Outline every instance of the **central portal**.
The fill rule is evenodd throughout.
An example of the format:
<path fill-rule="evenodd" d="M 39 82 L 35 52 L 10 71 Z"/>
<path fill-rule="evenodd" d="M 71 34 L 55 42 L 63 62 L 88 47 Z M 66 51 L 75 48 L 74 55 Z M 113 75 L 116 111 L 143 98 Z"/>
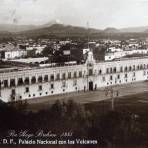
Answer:
<path fill-rule="evenodd" d="M 89 83 L 89 91 L 93 91 L 93 82 L 91 80 Z"/>

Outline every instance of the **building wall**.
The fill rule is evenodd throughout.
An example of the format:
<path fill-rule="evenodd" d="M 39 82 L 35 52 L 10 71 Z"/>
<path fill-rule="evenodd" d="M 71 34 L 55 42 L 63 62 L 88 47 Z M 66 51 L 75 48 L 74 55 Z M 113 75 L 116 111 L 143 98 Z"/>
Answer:
<path fill-rule="evenodd" d="M 28 55 L 27 54 L 27 51 L 23 51 L 22 49 L 22 51 L 18 50 L 14 51 L 6 51 L 5 54 L 5 59 L 11 59 L 18 58 L 24 56 Z"/>
<path fill-rule="evenodd" d="M 105 57 L 105 61 L 109 61 L 119 58 L 129 55 L 136 54 L 142 54 L 147 55 L 148 53 L 148 49 L 135 49 L 133 50 L 134 49 L 130 50 L 118 51 L 106 53 Z"/>
<path fill-rule="evenodd" d="M 20 70 L 12 72 L 0 73 L 1 91 L 1 99 L 6 102 L 11 101 L 22 99 L 28 99 L 38 97 L 65 93 L 77 91 L 83 91 L 92 89 L 91 86 L 92 84 L 93 90 L 98 89 L 101 87 L 107 87 L 113 85 L 117 85 L 134 82 L 148 80 L 148 58 L 137 58 L 135 59 L 120 61 L 105 62 L 99 63 L 79 65 L 61 67 L 47 68 L 37 68 L 25 70 Z M 36 83 L 35 81 L 34 85 L 31 79 L 34 77 L 36 78 Z M 12 85 L 12 80 L 15 81 L 15 86 L 9 86 Z M 26 78 L 29 78 L 29 83 L 26 83 Z M 20 78 L 22 78 L 22 82 L 20 86 Z M 71 73 L 71 77 L 68 77 L 69 73 Z M 61 75 L 58 80 L 57 75 Z M 48 76 L 48 80 L 43 78 Z M 42 76 L 42 82 L 40 79 Z M 6 84 L 6 79 L 8 83 Z"/>

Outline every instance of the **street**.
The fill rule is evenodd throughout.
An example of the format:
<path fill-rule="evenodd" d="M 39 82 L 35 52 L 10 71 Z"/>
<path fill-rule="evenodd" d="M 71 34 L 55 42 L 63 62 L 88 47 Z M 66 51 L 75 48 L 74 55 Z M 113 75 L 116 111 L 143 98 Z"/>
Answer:
<path fill-rule="evenodd" d="M 96 91 L 77 92 L 67 93 L 58 95 L 42 97 L 33 99 L 27 100 L 31 107 L 32 105 L 34 109 L 35 108 L 46 108 L 49 104 L 53 104 L 56 100 L 66 101 L 70 99 L 73 100 L 78 103 L 89 103 L 95 101 L 99 101 L 108 99 L 112 97 L 116 98 L 118 97 L 127 96 L 131 95 L 136 94 L 147 92 L 148 92 L 148 82 L 137 82 L 139 83 L 126 84 L 118 86 L 113 86 L 113 87 L 108 89 L 108 90 L 105 88 L 101 88 Z M 112 90 L 112 94 L 111 92 L 110 90 Z"/>

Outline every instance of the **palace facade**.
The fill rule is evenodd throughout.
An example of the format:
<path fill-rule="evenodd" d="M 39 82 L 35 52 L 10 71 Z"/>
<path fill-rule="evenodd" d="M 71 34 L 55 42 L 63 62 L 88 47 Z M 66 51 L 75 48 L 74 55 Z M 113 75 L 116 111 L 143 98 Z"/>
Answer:
<path fill-rule="evenodd" d="M 85 64 L 77 65 L 55 67 L 38 67 L 30 68 L 6 69 L 2 69 L 0 72 L 0 98 L 6 102 L 20 100 L 28 99 L 46 96 L 59 94 L 72 92 L 77 91 L 91 91 L 99 89 L 101 87 L 106 87 L 114 85 L 119 85 L 127 83 L 131 83 L 139 81 L 143 81 L 148 80 L 148 57 L 126 59 L 119 61 L 100 62 L 98 63 L 95 62 L 91 53 L 90 53 L 89 57 Z"/>

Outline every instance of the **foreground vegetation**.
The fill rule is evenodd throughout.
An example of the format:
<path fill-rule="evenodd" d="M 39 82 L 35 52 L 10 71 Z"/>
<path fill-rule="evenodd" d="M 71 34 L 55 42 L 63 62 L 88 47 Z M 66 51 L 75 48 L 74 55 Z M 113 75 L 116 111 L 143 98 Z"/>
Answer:
<path fill-rule="evenodd" d="M 105 101 L 97 103 L 93 103 L 84 105 L 78 104 L 71 100 L 64 102 L 56 101 L 55 103 L 45 110 L 41 110 L 37 112 L 26 111 L 28 105 L 25 101 L 25 103 L 19 102 L 14 104 L 10 104 L 0 103 L 0 114 L 1 118 L 0 123 L 0 135 L 2 136 L 7 135 L 8 131 L 13 129 L 17 131 L 24 130 L 29 130 L 29 132 L 34 133 L 40 129 L 46 131 L 51 131 L 59 135 L 64 132 L 73 132 L 71 139 L 79 138 L 90 139 L 97 139 L 99 143 L 98 147 L 121 147 L 121 146 L 125 147 L 127 146 L 131 147 L 142 146 L 140 145 L 147 146 L 148 144 L 148 104 L 135 103 L 131 105 L 130 103 L 137 99 L 135 98 L 126 98 L 129 100 L 127 105 L 123 103 L 127 100 L 121 99 L 120 101 L 116 101 L 116 107 L 114 111 L 110 110 L 110 101 Z M 86 145 L 82 146 L 80 147 L 86 147 Z"/>

